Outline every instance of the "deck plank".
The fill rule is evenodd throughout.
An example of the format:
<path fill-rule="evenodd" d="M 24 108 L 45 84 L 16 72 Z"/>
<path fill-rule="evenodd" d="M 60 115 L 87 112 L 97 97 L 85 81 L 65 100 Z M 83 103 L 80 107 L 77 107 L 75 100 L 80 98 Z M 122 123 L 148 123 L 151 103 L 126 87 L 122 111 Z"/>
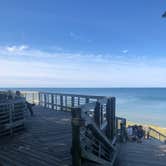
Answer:
<path fill-rule="evenodd" d="M 25 129 L 20 133 L 18 133 L 11 137 L 2 137 L 0 141 L 0 166 L 48 166 L 71 166 L 71 156 L 70 152 L 71 142 L 71 116 L 70 112 L 59 112 L 46 109 L 42 107 L 36 106 L 34 110 L 35 117 L 31 117 L 27 112 L 25 115 Z M 166 160 L 166 145 L 160 143 L 153 140 L 146 140 L 141 144 L 133 143 L 129 142 L 121 145 L 120 153 L 118 157 L 119 165 L 120 166 L 165 166 Z M 92 165 L 97 165 L 93 163 L 87 161 L 83 165 L 89 166 Z"/>
<path fill-rule="evenodd" d="M 25 126 L 25 130 L 17 134 L 12 137 L 3 137 L 0 142 L 0 164 L 4 166 L 23 166 L 21 165 L 28 166 L 32 166 L 36 165 L 45 166 L 67 166 L 71 165 L 71 157 L 70 153 L 71 141 L 71 131 L 70 112 L 58 112 L 42 108 L 43 107 L 35 107 L 34 112 L 35 116 L 31 117 L 26 114 Z"/>
<path fill-rule="evenodd" d="M 121 146 L 119 157 L 119 166 L 158 166 L 165 166 L 166 160 L 166 145 L 163 144 L 152 139 L 150 140 L 144 140 L 143 143 L 129 142 Z"/>

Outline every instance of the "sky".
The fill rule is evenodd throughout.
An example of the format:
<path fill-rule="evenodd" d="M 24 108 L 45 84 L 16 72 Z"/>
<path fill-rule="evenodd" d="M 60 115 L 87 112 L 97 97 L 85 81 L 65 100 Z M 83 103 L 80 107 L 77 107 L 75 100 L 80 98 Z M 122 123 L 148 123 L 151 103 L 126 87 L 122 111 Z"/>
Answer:
<path fill-rule="evenodd" d="M 68 0 L 0 0 L 0 87 L 166 87 L 166 19 L 160 17 L 166 10 L 166 1 L 162 0 Z"/>

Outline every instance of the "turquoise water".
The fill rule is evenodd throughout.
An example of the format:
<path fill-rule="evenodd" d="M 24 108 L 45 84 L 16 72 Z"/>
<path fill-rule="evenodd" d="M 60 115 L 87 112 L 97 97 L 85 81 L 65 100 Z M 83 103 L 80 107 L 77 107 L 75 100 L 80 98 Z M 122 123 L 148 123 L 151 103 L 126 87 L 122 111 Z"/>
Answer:
<path fill-rule="evenodd" d="M 72 93 L 77 94 L 98 95 L 111 96 L 115 96 L 116 98 L 116 111 L 118 116 L 122 116 L 127 118 L 128 120 L 142 123 L 158 125 L 165 127 L 166 127 L 166 88 L 21 88 L 21 90 L 37 90 L 51 92 Z"/>

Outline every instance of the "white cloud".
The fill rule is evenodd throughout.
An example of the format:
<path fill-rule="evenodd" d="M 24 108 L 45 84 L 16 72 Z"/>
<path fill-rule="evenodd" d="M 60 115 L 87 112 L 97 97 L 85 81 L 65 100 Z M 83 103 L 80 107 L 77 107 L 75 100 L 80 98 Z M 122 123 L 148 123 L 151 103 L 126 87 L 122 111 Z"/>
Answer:
<path fill-rule="evenodd" d="M 130 51 L 126 49 L 121 52 L 125 54 L 126 54 Z"/>
<path fill-rule="evenodd" d="M 17 53 L 25 50 L 29 48 L 28 47 L 27 45 L 22 45 L 18 46 L 15 45 L 11 46 L 6 46 L 5 49 L 9 52 L 13 53 Z"/>
<path fill-rule="evenodd" d="M 107 54 L 83 54 L 61 53 L 44 51 L 26 46 L 20 45 L 22 46 L 0 46 L 0 72 L 0 77 L 1 79 L 0 86 L 39 86 L 70 87 L 68 86 L 75 87 L 73 86 L 82 87 L 94 87 L 99 86 L 99 87 L 122 86 L 166 86 L 166 79 L 165 75 L 166 71 L 166 59 L 159 59 L 150 60 L 145 57 L 133 56 L 118 56 Z"/>

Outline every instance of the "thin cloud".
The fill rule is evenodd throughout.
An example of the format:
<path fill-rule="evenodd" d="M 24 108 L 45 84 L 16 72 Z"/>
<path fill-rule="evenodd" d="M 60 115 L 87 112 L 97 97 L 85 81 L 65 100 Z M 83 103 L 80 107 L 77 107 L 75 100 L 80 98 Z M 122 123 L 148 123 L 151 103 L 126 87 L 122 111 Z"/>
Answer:
<path fill-rule="evenodd" d="M 75 54 L 71 53 L 59 53 L 50 51 L 44 51 L 40 49 L 33 48 L 29 46 L 17 45 L 19 46 L 0 46 L 0 71 L 4 71 L 0 73 L 1 81 L 0 86 L 6 86 L 4 85 L 13 86 L 34 86 L 38 85 L 43 86 L 78 86 L 76 87 L 84 86 L 88 87 L 89 86 L 93 87 L 94 86 L 137 86 L 162 86 L 166 85 L 166 79 L 165 75 L 166 71 L 165 62 L 166 64 L 166 59 L 162 59 L 163 66 L 161 63 L 161 59 L 157 59 L 149 60 L 149 58 L 138 56 L 132 56 L 128 55 L 124 56 L 120 56 L 108 54 L 87 54 L 79 53 Z M 8 57 L 6 60 L 6 55 Z"/>
<path fill-rule="evenodd" d="M 41 49 L 34 48 L 27 45 L 13 45 L 11 46 L 0 46 L 0 58 L 4 58 L 4 57 L 8 56 L 8 58 L 12 57 L 18 60 L 21 57 L 26 60 L 26 58 L 33 58 L 33 60 L 46 62 L 49 61 L 49 63 L 55 62 L 60 63 L 65 63 L 69 62 L 81 64 L 90 64 L 91 62 L 91 65 L 96 64 L 102 64 L 111 65 L 115 64 L 120 66 L 123 65 L 133 65 L 131 64 L 144 65 L 144 63 L 147 67 L 148 63 L 150 67 L 155 61 L 155 65 L 156 67 L 156 63 L 159 67 L 162 63 L 164 67 L 166 62 L 166 58 L 161 58 L 157 57 L 157 59 L 149 59 L 149 58 L 145 56 L 131 55 L 127 54 L 126 56 L 117 55 L 113 54 L 95 54 L 91 53 L 91 54 L 82 53 L 62 52 L 64 51 L 58 52 L 57 50 L 53 50 L 49 51 L 50 50 L 45 51 Z M 124 54 L 128 52 L 128 50 L 123 50 Z M 60 49 L 64 50 L 63 48 Z"/>
<path fill-rule="evenodd" d="M 121 51 L 123 52 L 122 53 L 126 54 L 130 51 L 126 49 Z"/>
<path fill-rule="evenodd" d="M 29 48 L 28 47 L 27 45 L 22 45 L 18 46 L 14 45 L 12 46 L 7 46 L 3 49 L 7 49 L 5 50 L 12 53 L 16 53 L 21 52 Z"/>
<path fill-rule="evenodd" d="M 82 63 L 93 63 L 91 64 L 95 63 L 100 64 L 100 63 L 111 64 L 117 64 L 115 63 L 122 65 L 127 65 L 134 62 L 137 57 L 137 61 L 139 60 L 137 56 L 135 58 L 134 56 L 130 57 L 126 57 L 109 54 L 93 54 L 80 53 L 64 52 L 62 51 L 60 52 L 56 50 L 46 51 L 39 49 L 34 48 L 27 45 L 15 45 L 11 46 L 0 46 L 0 57 L 4 57 L 6 56 L 14 58 L 20 58 L 18 57 L 25 58 L 34 58 L 33 60 L 37 59 L 41 61 L 46 61 L 50 60 L 52 62 L 56 61 L 59 62 L 63 61 L 73 63 L 73 62 Z"/>
<path fill-rule="evenodd" d="M 78 34 L 74 32 L 69 32 L 69 37 L 74 40 L 77 41 L 86 42 L 84 43 L 89 43 L 89 44 L 93 42 L 91 39 L 84 38 L 84 37 L 79 34 Z"/>
<path fill-rule="evenodd" d="M 79 38 L 81 37 L 77 34 L 73 32 L 70 32 L 69 35 L 72 39 L 77 40 L 81 39 Z"/>

